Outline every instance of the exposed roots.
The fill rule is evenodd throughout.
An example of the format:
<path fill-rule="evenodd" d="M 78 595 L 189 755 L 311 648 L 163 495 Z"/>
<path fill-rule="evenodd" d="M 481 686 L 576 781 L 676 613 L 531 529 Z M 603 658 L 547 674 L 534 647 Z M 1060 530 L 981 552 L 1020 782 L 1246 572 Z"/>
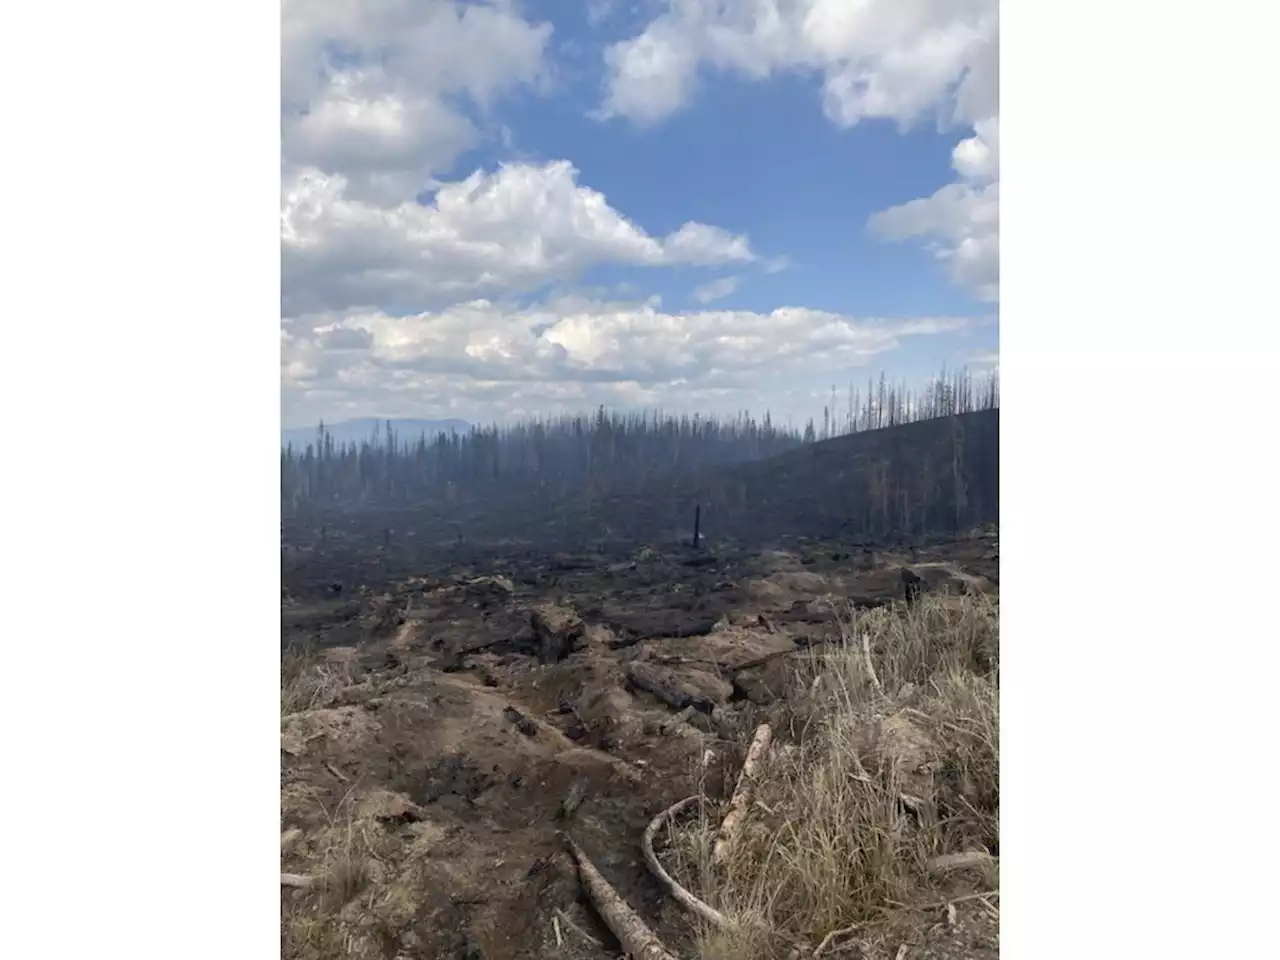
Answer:
<path fill-rule="evenodd" d="M 673 879 L 659 862 L 654 851 L 653 842 L 657 832 L 661 825 L 701 799 L 697 794 L 680 801 L 658 814 L 649 824 L 644 832 L 641 843 L 642 851 L 649 870 L 668 894 L 685 908 L 717 928 L 727 929 L 732 926 L 729 920 L 721 913 L 692 894 Z"/>

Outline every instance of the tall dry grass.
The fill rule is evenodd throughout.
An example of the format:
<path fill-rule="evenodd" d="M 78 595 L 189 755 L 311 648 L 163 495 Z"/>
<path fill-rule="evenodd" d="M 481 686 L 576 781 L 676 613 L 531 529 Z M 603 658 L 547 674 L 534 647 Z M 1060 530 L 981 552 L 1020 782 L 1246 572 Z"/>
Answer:
<path fill-rule="evenodd" d="M 999 644 L 998 609 L 988 600 L 972 597 L 925 597 L 914 609 L 896 607 L 849 615 L 842 621 L 842 645 L 811 656 L 801 667 L 792 723 L 794 742 L 776 745 L 759 775 L 750 819 L 729 861 L 719 869 L 710 861 L 717 816 L 707 809 L 697 821 L 674 830 L 669 855 L 678 874 L 707 901 L 740 924 L 738 933 L 706 930 L 698 938 L 702 960 L 753 960 L 788 955 L 798 943 L 810 951 L 832 932 L 876 922 L 904 909 L 964 892 L 998 889 L 997 861 L 943 874 L 939 856 L 980 851 L 999 857 Z"/>

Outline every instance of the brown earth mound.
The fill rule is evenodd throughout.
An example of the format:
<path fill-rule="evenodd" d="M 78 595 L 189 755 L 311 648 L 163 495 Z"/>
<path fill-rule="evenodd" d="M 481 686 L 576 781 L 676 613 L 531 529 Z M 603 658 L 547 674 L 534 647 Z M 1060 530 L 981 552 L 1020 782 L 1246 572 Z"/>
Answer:
<path fill-rule="evenodd" d="M 993 591 L 996 579 L 991 545 L 966 540 L 915 556 L 883 552 L 871 570 L 854 549 L 815 540 L 772 554 L 711 553 L 692 565 L 688 553 L 647 548 L 624 561 L 598 556 L 536 558 L 426 571 L 378 593 L 290 602 L 282 609 L 282 951 L 286 958 L 474 958 L 597 957 L 619 946 L 584 902 L 564 837 L 571 835 L 620 894 L 679 956 L 693 956 L 695 928 L 646 871 L 637 843 L 650 818 L 676 801 L 699 791 L 720 800 L 734 784 L 745 735 L 766 716 L 784 730 L 797 661 L 839 634 L 836 612 L 878 607 L 901 599 L 900 566 L 911 563 L 933 592 Z M 927 770 L 928 743 L 914 741 L 910 723 L 889 719 L 877 734 L 881 744 L 910 740 L 921 760 L 902 770 L 905 779 Z"/>

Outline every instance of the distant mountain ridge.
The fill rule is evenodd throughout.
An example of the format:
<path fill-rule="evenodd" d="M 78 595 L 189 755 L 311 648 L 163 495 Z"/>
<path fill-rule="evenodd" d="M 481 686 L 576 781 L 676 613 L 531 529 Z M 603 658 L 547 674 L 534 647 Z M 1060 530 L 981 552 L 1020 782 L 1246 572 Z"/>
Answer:
<path fill-rule="evenodd" d="M 400 443 L 414 443 L 423 434 L 431 441 L 440 433 L 467 433 L 471 428 L 471 423 L 458 419 L 435 420 L 411 418 L 361 418 L 324 425 L 325 429 L 336 445 L 374 440 L 375 436 L 380 442 L 384 439 L 388 421 Z M 309 427 L 281 429 L 281 447 L 293 446 L 297 450 L 303 450 L 309 444 L 315 444 L 319 425 Z"/>

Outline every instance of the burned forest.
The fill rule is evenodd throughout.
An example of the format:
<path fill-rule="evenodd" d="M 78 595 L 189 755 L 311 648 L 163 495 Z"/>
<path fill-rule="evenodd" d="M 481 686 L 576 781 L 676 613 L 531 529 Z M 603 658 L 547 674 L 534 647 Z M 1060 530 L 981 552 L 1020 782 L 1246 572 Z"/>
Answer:
<path fill-rule="evenodd" d="M 409 438 L 386 428 L 362 443 L 336 443 L 322 426 L 311 444 L 282 450 L 281 947 L 287 960 L 513 960 L 638 957 L 707 960 L 845 956 L 995 959 L 999 955 L 999 701 L 998 382 L 959 374 L 939 378 L 921 395 L 880 381 L 829 402 L 820 421 L 781 426 L 767 414 L 729 419 L 604 411 Z"/>
<path fill-rule="evenodd" d="M 819 427 L 811 421 L 799 429 L 745 413 L 733 419 L 665 415 L 660 411 L 625 414 L 605 412 L 406 439 L 389 429 L 359 444 L 335 444 L 321 424 L 314 442 L 301 450 L 287 446 L 281 453 L 281 509 L 286 543 L 333 545 L 342 538 L 380 541 L 388 562 L 451 546 L 516 545 L 561 549 L 630 550 L 645 543 L 690 537 L 696 510 L 706 537 L 761 544 L 781 536 L 837 534 L 869 541 L 952 533 L 998 521 L 999 382 L 993 377 L 978 381 L 964 373 L 940 378 L 921 396 L 883 382 L 850 395 L 838 423 L 834 393 Z"/>

